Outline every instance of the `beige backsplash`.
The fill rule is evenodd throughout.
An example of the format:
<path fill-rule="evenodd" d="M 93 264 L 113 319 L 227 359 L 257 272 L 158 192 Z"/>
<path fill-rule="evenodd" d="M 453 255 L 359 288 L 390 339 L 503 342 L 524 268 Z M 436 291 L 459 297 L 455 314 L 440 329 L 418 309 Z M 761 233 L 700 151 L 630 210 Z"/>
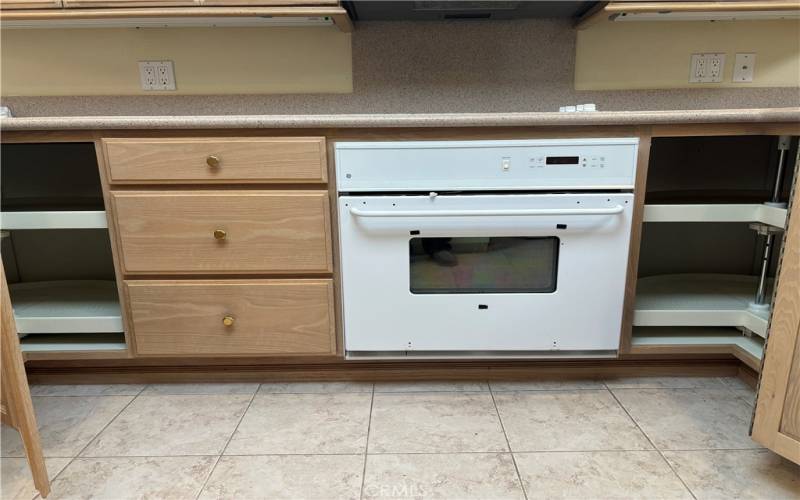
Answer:
<path fill-rule="evenodd" d="M 2 96 L 105 95 L 127 95 L 146 94 L 140 87 L 138 60 L 170 60 L 174 62 L 177 90 L 172 95 L 224 94 L 335 93 L 352 92 L 351 36 L 333 27 L 276 27 L 272 28 L 72 29 L 2 29 Z"/>
<path fill-rule="evenodd" d="M 209 95 L 53 96 L 3 97 L 3 103 L 11 106 L 16 116 L 157 115 L 301 114 L 495 112 L 556 111 L 561 105 L 594 102 L 602 110 L 630 110 L 756 108 L 800 106 L 800 89 L 792 87 L 748 88 L 716 88 L 704 85 L 682 89 L 578 91 L 574 89 L 576 44 L 576 34 L 569 21 L 540 19 L 490 22 L 379 22 L 357 23 L 352 38 L 352 93 L 301 93 L 299 88 L 280 94 L 250 94 L 209 91 Z M 176 64 L 176 77 L 180 86 L 186 76 Z M 247 51 L 252 58 L 265 48 L 251 46 Z M 688 54 L 682 68 L 688 74 Z M 214 71 L 214 64 L 208 62 L 208 71 Z"/>

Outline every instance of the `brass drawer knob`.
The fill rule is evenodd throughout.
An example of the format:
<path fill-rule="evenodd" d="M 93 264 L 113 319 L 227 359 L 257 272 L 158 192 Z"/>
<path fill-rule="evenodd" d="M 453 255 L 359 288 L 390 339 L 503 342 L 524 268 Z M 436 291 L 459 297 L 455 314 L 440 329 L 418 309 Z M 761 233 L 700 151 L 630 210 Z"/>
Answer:
<path fill-rule="evenodd" d="M 225 230 L 220 229 L 216 229 L 215 231 L 214 229 L 213 235 L 216 240 L 223 240 L 226 238 L 227 234 Z"/>
<path fill-rule="evenodd" d="M 235 319 L 232 315 L 227 315 L 223 317 L 222 322 L 224 326 L 229 327 L 234 325 Z"/>
<path fill-rule="evenodd" d="M 206 160 L 207 165 L 212 168 L 217 168 L 219 167 L 221 162 L 220 161 L 219 157 L 218 157 L 214 155 L 209 155 Z"/>

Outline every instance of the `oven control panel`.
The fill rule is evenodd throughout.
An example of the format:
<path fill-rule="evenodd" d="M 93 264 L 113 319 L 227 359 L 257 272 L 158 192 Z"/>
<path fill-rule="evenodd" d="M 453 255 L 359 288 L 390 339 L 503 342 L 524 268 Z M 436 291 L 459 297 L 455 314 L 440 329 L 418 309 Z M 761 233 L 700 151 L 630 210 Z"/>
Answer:
<path fill-rule="evenodd" d="M 335 147 L 336 157 L 337 189 L 341 192 L 395 191 L 454 191 L 513 190 L 632 189 L 634 185 L 638 142 L 638 138 L 594 138 L 588 139 L 471 141 L 338 142 Z"/>

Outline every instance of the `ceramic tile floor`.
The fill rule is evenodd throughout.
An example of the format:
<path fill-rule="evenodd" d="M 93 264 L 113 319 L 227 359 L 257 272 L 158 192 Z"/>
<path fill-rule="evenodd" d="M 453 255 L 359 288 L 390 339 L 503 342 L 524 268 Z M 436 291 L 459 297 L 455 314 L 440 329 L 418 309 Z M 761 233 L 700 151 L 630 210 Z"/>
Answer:
<path fill-rule="evenodd" d="M 674 378 L 632 378 L 601 381 L 543 382 L 314 383 L 33 386 L 32 392 L 52 484 L 51 498 L 251 499 L 422 498 L 482 499 L 521 498 L 697 498 L 800 498 L 800 468 L 757 446 L 747 437 L 754 392 L 736 378 Z M 30 499 L 36 497 L 16 431 L 2 428 L 2 499 Z"/>

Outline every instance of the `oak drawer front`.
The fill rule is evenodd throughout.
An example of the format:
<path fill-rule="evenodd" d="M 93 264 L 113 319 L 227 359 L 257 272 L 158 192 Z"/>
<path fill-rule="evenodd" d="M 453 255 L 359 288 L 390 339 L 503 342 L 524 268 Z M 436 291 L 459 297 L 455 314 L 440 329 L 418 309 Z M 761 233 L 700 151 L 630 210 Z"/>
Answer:
<path fill-rule="evenodd" d="M 165 355 L 266 354 L 286 355 L 295 354 L 335 354 L 332 280 L 197 280 L 142 281 L 130 280 L 125 282 L 137 355 Z"/>
<path fill-rule="evenodd" d="M 179 274 L 186 273 L 241 273 L 330 273 L 332 266 L 328 193 L 324 191 L 153 191 L 111 191 L 111 197 L 123 273 Z"/>
<path fill-rule="evenodd" d="M 156 138 L 150 139 L 122 138 L 110 138 L 102 140 L 111 183 L 255 183 L 259 182 L 280 183 L 323 183 L 327 181 L 325 139 L 320 137 L 303 138 Z"/>

